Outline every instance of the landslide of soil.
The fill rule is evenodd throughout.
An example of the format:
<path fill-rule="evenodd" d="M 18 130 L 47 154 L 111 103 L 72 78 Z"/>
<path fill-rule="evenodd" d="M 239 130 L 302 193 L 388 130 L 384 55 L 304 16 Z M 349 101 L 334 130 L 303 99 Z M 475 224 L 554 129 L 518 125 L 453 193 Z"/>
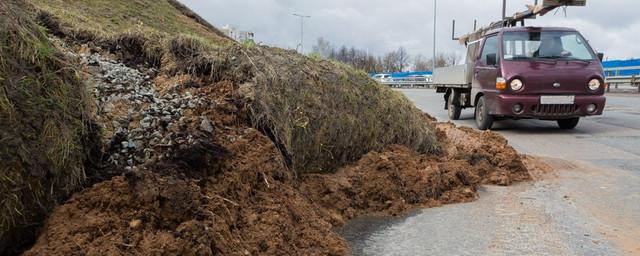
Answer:
<path fill-rule="evenodd" d="M 173 1 L 137 1 L 31 0 L 39 10 L 30 16 L 45 28 L 56 49 L 82 64 L 82 77 L 93 96 L 91 119 L 100 127 L 101 165 L 91 167 L 85 189 L 73 195 L 49 214 L 27 255 L 214 255 L 346 255 L 349 251 L 347 244 L 333 229 L 348 220 L 363 215 L 398 215 L 410 209 L 475 200 L 477 186 L 484 184 L 506 185 L 531 179 L 520 155 L 498 134 L 456 127 L 448 123 L 438 123 L 418 110 L 402 95 L 376 84 L 363 73 L 337 63 L 309 58 L 290 51 L 260 46 L 240 45 L 225 38 L 191 11 Z M 133 8 L 128 15 L 109 20 L 100 10 L 110 8 Z M 140 8 L 157 8 L 167 25 L 161 25 Z M 131 32 L 132 24 L 144 24 L 142 31 Z M 25 4 L 22 0 L 10 0 L 19 7 Z M 101 22 L 99 26 L 86 25 Z"/>

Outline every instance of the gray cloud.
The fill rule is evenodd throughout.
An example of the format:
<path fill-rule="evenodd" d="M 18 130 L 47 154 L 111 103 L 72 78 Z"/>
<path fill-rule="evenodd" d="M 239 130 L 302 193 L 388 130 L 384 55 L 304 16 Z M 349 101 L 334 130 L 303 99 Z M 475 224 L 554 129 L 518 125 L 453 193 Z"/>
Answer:
<path fill-rule="evenodd" d="M 305 24 L 305 48 L 309 50 L 318 37 L 323 37 L 337 45 L 355 46 L 379 55 L 404 45 L 412 55 L 421 54 L 431 57 L 433 25 L 433 0 L 409 0 L 399 1 L 377 0 L 329 0 L 321 1 L 299 0 L 180 0 L 216 26 L 221 27 L 226 24 L 232 24 L 239 28 L 256 32 L 256 41 L 284 48 L 295 48 L 299 41 L 300 34 L 299 21 L 292 13 L 300 13 L 312 16 Z M 640 7 L 640 0 L 589 0 L 587 7 L 571 7 L 567 9 L 566 18 L 562 10 L 527 22 L 529 26 L 560 26 L 573 27 L 582 32 L 596 50 L 603 52 L 612 59 L 640 57 L 640 47 L 635 46 L 640 39 L 640 16 L 635 14 Z M 451 20 L 456 19 L 458 26 L 458 34 L 471 32 L 474 18 L 478 20 L 479 26 L 500 19 L 502 0 L 438 0 L 438 14 L 437 43 L 438 51 L 447 52 L 455 51 L 462 53 L 464 48 L 451 40 Z M 535 0 L 508 0 L 508 15 L 524 9 L 524 5 Z"/>

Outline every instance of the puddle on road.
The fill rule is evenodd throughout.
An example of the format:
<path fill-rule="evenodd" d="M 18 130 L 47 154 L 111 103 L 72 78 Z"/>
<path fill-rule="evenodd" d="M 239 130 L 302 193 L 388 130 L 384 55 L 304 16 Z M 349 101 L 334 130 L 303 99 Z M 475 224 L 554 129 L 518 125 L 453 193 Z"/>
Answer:
<path fill-rule="evenodd" d="M 342 227 L 336 230 L 348 243 L 350 247 L 352 255 L 384 255 L 390 251 L 381 252 L 381 249 L 391 249 L 392 254 L 397 255 L 411 255 L 411 250 L 404 251 L 400 248 L 385 248 L 387 246 L 378 243 L 382 241 L 389 242 L 397 239 L 404 240 L 402 237 L 419 237 L 415 233 L 422 233 L 427 234 L 423 228 L 425 223 L 424 218 L 430 219 L 430 216 L 436 216 L 454 209 L 469 207 L 474 204 L 478 204 L 478 201 L 468 203 L 452 204 L 439 207 L 416 209 L 405 215 L 394 217 L 386 217 L 370 216 L 360 217 L 349 221 Z M 491 200 L 493 193 L 487 191 L 486 186 L 481 186 L 478 190 L 481 200 Z M 413 229 L 405 229 L 400 227 L 413 226 L 411 223 L 416 221 L 422 224 L 417 224 Z M 501 189 L 506 189 L 503 187 L 495 187 Z M 463 226 L 465 224 L 457 223 Z"/>
<path fill-rule="evenodd" d="M 362 254 L 361 250 L 365 245 L 369 238 L 387 229 L 402 223 L 409 218 L 420 214 L 424 209 L 417 209 L 409 214 L 397 217 L 383 217 L 369 216 L 361 217 L 348 221 L 344 226 L 337 229 L 337 231 L 349 244 L 354 255 L 360 255 Z"/>

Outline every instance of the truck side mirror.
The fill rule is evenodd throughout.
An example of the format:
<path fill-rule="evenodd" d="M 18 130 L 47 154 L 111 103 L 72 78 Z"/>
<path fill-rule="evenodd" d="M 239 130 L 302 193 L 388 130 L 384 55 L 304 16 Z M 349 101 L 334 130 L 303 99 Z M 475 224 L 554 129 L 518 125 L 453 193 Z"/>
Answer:
<path fill-rule="evenodd" d="M 497 54 L 493 53 L 491 54 L 487 54 L 486 57 L 486 64 L 490 66 L 497 66 Z"/>
<path fill-rule="evenodd" d="M 604 57 L 604 53 L 597 53 L 597 56 L 601 63 L 603 61 Z"/>

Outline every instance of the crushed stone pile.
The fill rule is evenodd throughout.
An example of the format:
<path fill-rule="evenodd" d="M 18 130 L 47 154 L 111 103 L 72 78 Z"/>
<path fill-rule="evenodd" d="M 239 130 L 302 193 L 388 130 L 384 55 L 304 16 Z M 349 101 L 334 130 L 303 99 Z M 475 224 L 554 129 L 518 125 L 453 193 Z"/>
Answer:
<path fill-rule="evenodd" d="M 159 72 L 153 68 L 138 70 L 112 60 L 101 57 L 97 52 L 91 55 L 83 54 L 79 55 L 96 81 L 93 91 L 96 98 L 97 111 L 96 115 L 103 125 L 105 132 L 107 159 L 108 164 L 130 170 L 140 165 L 155 163 L 159 161 L 176 157 L 179 150 L 201 143 L 200 139 L 210 137 L 214 131 L 214 125 L 206 116 L 194 117 L 187 114 L 197 109 L 215 109 L 215 101 L 203 95 L 191 95 L 190 91 L 180 95 L 174 90 L 162 93 L 158 92 L 152 78 Z M 191 132 L 187 132 L 191 126 L 196 127 Z"/>

